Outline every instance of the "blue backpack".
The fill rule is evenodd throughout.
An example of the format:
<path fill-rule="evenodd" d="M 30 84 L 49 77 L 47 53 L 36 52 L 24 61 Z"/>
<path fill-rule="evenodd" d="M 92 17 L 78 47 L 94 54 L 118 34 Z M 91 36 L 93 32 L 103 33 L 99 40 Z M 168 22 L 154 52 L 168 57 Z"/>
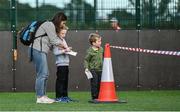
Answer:
<path fill-rule="evenodd" d="M 47 34 L 46 33 L 38 36 L 36 38 L 35 36 L 36 32 L 41 25 L 42 24 L 46 21 L 33 21 L 25 27 L 20 31 L 19 36 L 21 43 L 22 43 L 27 46 L 30 46 L 28 45 L 33 44 L 34 40 L 40 37 L 47 36 Z"/>
<path fill-rule="evenodd" d="M 47 35 L 47 33 L 40 35 L 36 37 L 35 36 L 36 33 L 38 29 L 41 25 L 42 24 L 46 21 L 33 21 L 25 27 L 20 31 L 19 36 L 21 43 L 22 43 L 27 46 L 31 45 L 30 60 L 31 62 L 33 58 L 33 52 L 32 54 L 33 50 L 33 46 L 34 40 L 40 37 L 48 36 Z M 42 50 L 42 45 L 41 48 Z"/>

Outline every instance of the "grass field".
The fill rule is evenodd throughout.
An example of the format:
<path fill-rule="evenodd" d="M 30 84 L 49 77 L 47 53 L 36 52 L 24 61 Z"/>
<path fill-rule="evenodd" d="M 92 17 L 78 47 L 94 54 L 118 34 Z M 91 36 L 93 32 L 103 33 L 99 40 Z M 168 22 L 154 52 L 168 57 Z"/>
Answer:
<path fill-rule="evenodd" d="M 97 104 L 87 103 L 90 98 L 90 93 L 88 92 L 69 92 L 69 96 L 74 99 L 78 99 L 79 101 L 80 102 L 63 103 L 43 104 L 36 104 L 35 101 L 35 95 L 33 92 L 23 93 L 19 93 L 17 92 L 13 93 L 9 92 L 7 93 L 1 92 L 0 95 L 0 111 L 131 111 L 180 111 L 180 90 L 168 90 L 164 91 L 127 91 L 117 92 L 118 99 L 122 99 L 127 100 L 127 103 L 117 104 L 111 103 L 113 104 Z M 54 93 L 48 93 L 48 96 L 52 98 L 54 97 Z"/>

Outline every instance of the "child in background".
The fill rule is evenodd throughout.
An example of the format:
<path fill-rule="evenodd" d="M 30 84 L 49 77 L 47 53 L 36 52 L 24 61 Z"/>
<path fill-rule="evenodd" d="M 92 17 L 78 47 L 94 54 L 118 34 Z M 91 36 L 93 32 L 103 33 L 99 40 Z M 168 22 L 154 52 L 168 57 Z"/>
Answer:
<path fill-rule="evenodd" d="M 84 62 L 85 72 L 86 73 L 90 72 L 92 74 L 90 85 L 91 83 L 91 96 L 92 100 L 96 100 L 98 97 L 99 93 L 100 85 L 102 70 L 103 54 L 103 48 L 101 46 L 101 38 L 98 34 L 92 33 L 89 35 L 89 39 L 90 45 L 91 45 L 87 51 L 87 54 L 86 54 Z"/>
<path fill-rule="evenodd" d="M 56 88 L 55 86 L 56 92 L 56 102 L 67 102 L 74 101 L 68 97 L 68 83 L 69 67 L 69 54 L 66 54 L 71 51 L 71 47 L 68 47 L 68 46 L 64 38 L 65 38 L 68 28 L 65 26 L 63 26 L 58 33 L 59 38 L 62 42 L 60 43 L 62 43 L 64 47 L 62 49 L 56 46 L 53 46 L 53 53 L 55 54 L 56 58 L 57 74 L 56 72 L 57 77 L 56 82 Z"/>
<path fill-rule="evenodd" d="M 111 24 L 111 26 L 117 33 L 120 29 L 121 30 L 120 24 L 119 24 L 118 20 L 114 17 L 110 20 Z"/>

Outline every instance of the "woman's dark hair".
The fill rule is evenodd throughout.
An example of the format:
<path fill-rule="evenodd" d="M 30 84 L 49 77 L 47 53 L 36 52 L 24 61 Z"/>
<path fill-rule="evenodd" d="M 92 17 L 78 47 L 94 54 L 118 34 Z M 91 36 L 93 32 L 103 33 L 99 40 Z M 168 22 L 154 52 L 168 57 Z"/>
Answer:
<path fill-rule="evenodd" d="M 67 21 L 67 17 L 63 12 L 59 12 L 57 13 L 56 13 L 52 19 L 53 24 L 55 25 L 56 31 L 57 33 L 60 29 L 60 23 L 63 21 Z"/>

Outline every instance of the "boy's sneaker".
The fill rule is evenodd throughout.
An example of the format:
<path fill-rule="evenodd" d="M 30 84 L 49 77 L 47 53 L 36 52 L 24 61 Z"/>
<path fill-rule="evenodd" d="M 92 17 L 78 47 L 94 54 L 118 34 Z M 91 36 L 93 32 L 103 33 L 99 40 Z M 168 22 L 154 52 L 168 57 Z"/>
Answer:
<path fill-rule="evenodd" d="M 64 99 L 65 99 L 69 102 L 79 102 L 76 100 L 74 100 L 68 97 L 64 97 Z"/>
<path fill-rule="evenodd" d="M 90 103 L 98 103 L 97 99 L 93 99 L 91 100 L 87 101 Z"/>
<path fill-rule="evenodd" d="M 68 103 L 68 100 L 66 98 L 62 97 L 58 98 L 56 98 L 55 101 L 58 102 Z"/>
<path fill-rule="evenodd" d="M 47 96 L 43 96 L 39 98 L 38 97 L 36 103 L 46 103 L 50 104 L 56 102 L 54 100 L 47 97 Z"/>

